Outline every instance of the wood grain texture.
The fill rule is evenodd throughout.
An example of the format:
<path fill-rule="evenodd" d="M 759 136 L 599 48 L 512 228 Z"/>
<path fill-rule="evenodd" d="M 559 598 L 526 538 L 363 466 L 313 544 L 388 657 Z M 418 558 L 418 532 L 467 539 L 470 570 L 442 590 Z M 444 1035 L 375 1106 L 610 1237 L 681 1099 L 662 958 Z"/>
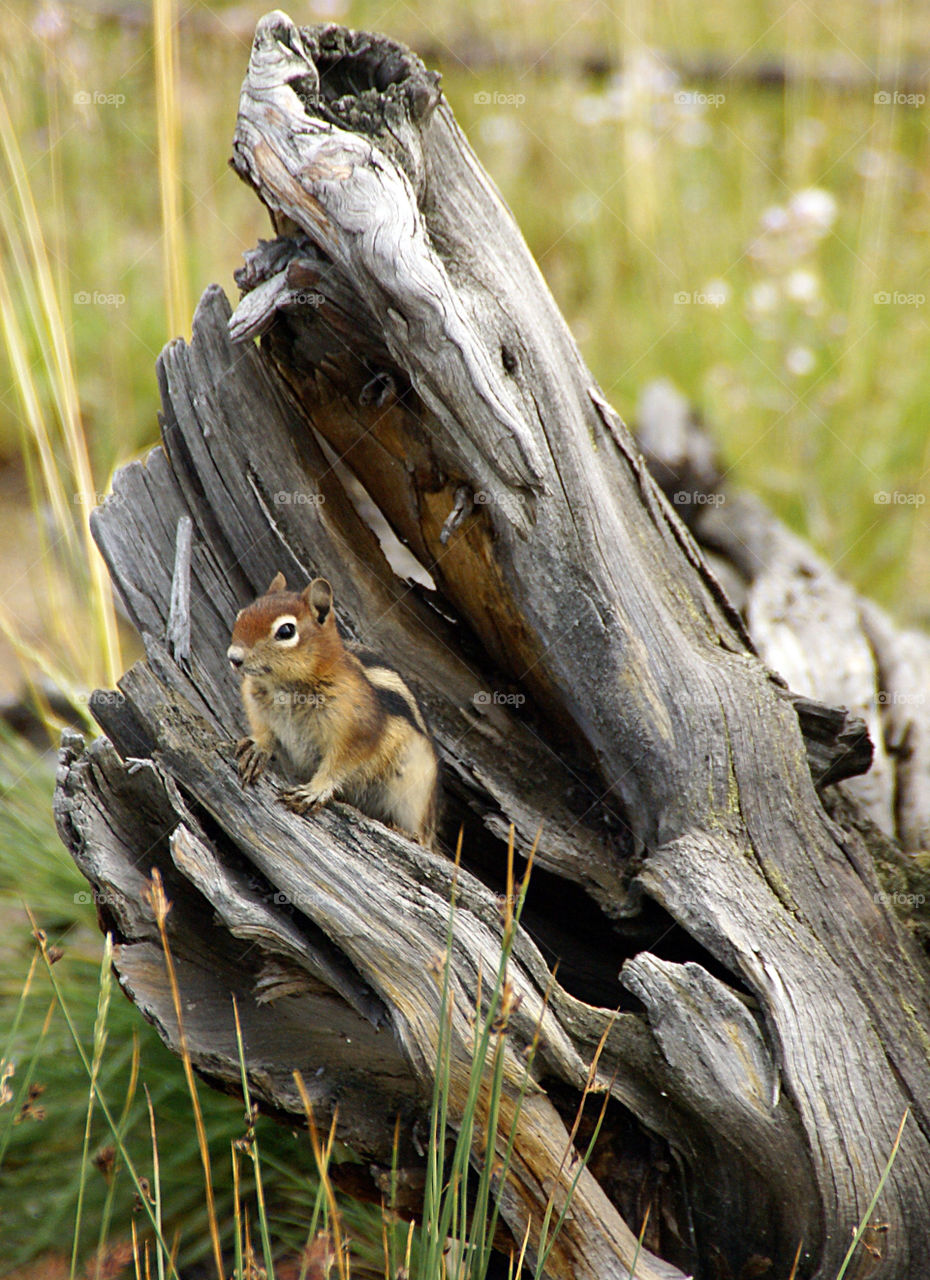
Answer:
<path fill-rule="evenodd" d="M 827 1225 L 822 1265 L 838 1266 L 846 1235 L 879 1175 L 901 1113 L 926 1095 L 928 1063 L 917 1025 L 926 1025 L 926 989 L 916 958 L 887 945 L 895 931 L 820 807 L 807 770 L 796 715 L 777 696 L 767 670 L 753 657 L 683 528 L 648 476 L 622 424 L 593 386 L 551 298 L 494 189 L 481 173 L 442 101 L 418 130 L 403 169 L 425 175 L 416 202 L 471 321 L 467 339 L 476 352 L 508 351 L 503 364 L 543 462 L 541 491 L 532 498 L 530 532 L 507 519 L 521 494 L 511 483 L 508 502 L 485 503 L 487 517 L 457 535 L 478 563 L 454 598 L 484 639 L 541 698 L 558 700 L 595 754 L 602 776 L 623 801 L 637 835 L 650 851 L 640 880 L 754 991 L 777 1027 L 782 1070 L 806 1127 Z M 354 122 L 341 119 L 336 85 L 327 106 L 326 163 L 333 165 L 345 141 L 345 168 L 337 185 L 312 180 L 316 138 L 302 122 L 324 114 L 316 103 L 275 102 L 287 117 L 265 124 L 246 83 L 236 144 L 237 164 L 269 206 L 292 222 L 327 256 L 353 233 L 353 213 L 367 186 L 355 167 Z M 427 345 L 397 361 L 396 341 L 390 355 L 409 372 L 428 360 L 432 376 L 417 411 L 440 460 L 453 457 L 461 467 L 453 482 L 484 494 L 503 480 L 488 464 L 500 445 L 493 424 L 478 417 L 463 430 L 485 444 L 477 467 L 456 450 L 449 431 L 448 405 L 467 413 L 455 381 Z M 889 1252 L 912 1249 L 917 1222 L 926 1222 L 926 1114 L 921 1115 L 900 1171 L 917 1198 L 911 1210 L 889 1204 Z M 387 311 L 406 313 L 390 263 L 338 254 L 335 263 L 387 329 Z M 418 508 L 420 534 L 434 564 L 443 551 L 426 502 Z M 401 205 L 378 216 L 408 227 L 414 188 L 392 187 Z M 524 625 L 511 636 L 487 625 L 486 614 L 519 616 Z M 841 1083 L 872 1104 L 844 1114 L 838 1109 Z M 906 983 L 921 1012 L 913 1021 L 900 1007 L 901 979 Z M 729 908 L 736 866 L 740 870 L 742 926 Z M 312 198 L 312 213 L 291 198 L 298 177 Z M 380 140 L 391 130 L 367 119 L 365 141 Z M 376 500 L 382 492 L 373 468 L 360 476 Z M 760 966 L 757 949 L 760 926 L 773 951 Z M 306 59 L 331 35 L 299 46 Z M 824 1103 L 823 1079 L 836 1089 L 835 1106 Z M 721 867 L 731 892 L 726 896 L 710 864 Z M 783 936 L 769 922 L 788 910 Z M 878 973 L 890 1003 L 874 998 Z M 825 1007 L 825 981 L 841 1012 Z M 447 410 L 436 414 L 437 388 Z"/>
<path fill-rule="evenodd" d="M 505 1113 L 513 1108 L 527 1045 L 539 1041 L 503 1213 L 517 1239 L 568 1186 L 567 1125 L 602 1036 L 595 1090 L 610 1094 L 606 1131 L 618 1136 L 583 1175 L 546 1273 L 549 1277 L 627 1277 L 645 1204 L 653 1211 L 637 1277 L 738 1273 L 762 1256 L 783 1276 L 803 1240 L 799 1276 L 833 1277 L 878 1181 L 904 1110 L 911 1114 L 875 1219 L 887 1224 L 878 1259 L 864 1253 L 847 1275 L 920 1276 L 930 1253 L 930 1020 L 926 960 L 887 906 L 861 829 L 829 818 L 810 772 L 815 738 L 830 768 L 852 723 L 815 688 L 807 705 L 760 659 L 737 612 L 591 377 L 501 198 L 474 158 L 434 80 L 411 54 L 382 38 L 330 27 L 299 31 L 279 12 L 259 23 L 235 133 L 234 163 L 270 210 L 277 237 L 248 256 L 236 315 L 216 288 L 200 301 L 190 344 L 172 343 L 159 359 L 163 447 L 121 473 L 92 526 L 120 593 L 146 641 L 147 658 L 92 704 L 113 745 L 66 743 L 56 806 L 62 836 L 99 892 L 104 923 L 117 932 L 120 980 L 171 1044 L 177 1041 L 142 889 L 152 864 L 161 867 L 174 903 L 171 933 L 197 1006 L 194 1032 L 200 1070 L 230 1084 L 239 1068 L 229 1041 L 229 992 L 250 1009 L 249 1068 L 267 1105 L 296 1112 L 290 1065 L 318 1071 L 314 1099 L 324 1117 L 338 1104 L 342 1135 L 373 1162 L 388 1163 L 394 1114 L 405 1117 L 405 1159 L 415 1164 L 441 1016 L 433 973 L 448 930 L 452 865 L 341 804 L 299 819 L 278 805 L 272 777 L 243 793 L 231 757 L 243 720 L 224 655 L 234 613 L 280 569 L 298 585 L 318 573 L 333 582 L 340 624 L 400 668 L 423 703 L 443 755 L 449 810 L 446 844 L 466 828 L 452 947 L 453 1028 L 452 1124 L 460 1117 L 474 1006 L 500 956 L 503 835 L 511 823 L 524 854 L 541 829 L 538 864 L 509 974 L 521 1001 L 508 1029 Z M 347 463 L 438 587 L 435 595 L 398 581 L 339 483 L 318 436 Z M 190 658 L 183 664 L 166 644 L 178 528 L 190 519 Z M 295 1032 L 292 1050 L 271 1024 L 280 1009 Z"/>

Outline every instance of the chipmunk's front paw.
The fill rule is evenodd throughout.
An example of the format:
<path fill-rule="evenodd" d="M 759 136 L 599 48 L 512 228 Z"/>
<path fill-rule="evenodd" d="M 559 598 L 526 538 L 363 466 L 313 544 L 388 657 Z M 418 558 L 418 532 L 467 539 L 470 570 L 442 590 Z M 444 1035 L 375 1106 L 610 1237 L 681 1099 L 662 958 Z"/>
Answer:
<path fill-rule="evenodd" d="M 264 771 L 270 759 L 270 753 L 258 745 L 250 736 L 240 740 L 235 751 L 239 775 L 243 785 L 248 786 L 256 782 Z"/>
<path fill-rule="evenodd" d="M 317 810 L 327 803 L 333 797 L 334 791 L 331 787 L 321 790 L 309 785 L 283 790 L 279 794 L 280 801 L 290 810 L 298 814 L 303 814 Z"/>

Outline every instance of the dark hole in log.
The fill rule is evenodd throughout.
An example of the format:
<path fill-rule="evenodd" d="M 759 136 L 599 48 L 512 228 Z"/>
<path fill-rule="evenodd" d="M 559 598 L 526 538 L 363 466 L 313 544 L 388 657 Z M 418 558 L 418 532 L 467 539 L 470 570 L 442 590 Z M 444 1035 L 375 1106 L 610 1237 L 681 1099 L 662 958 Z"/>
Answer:
<path fill-rule="evenodd" d="M 600 1127 L 587 1163 L 610 1200 L 638 1234 L 648 1216 L 643 1246 L 673 1262 L 689 1275 L 699 1263 L 699 1255 L 688 1244 L 688 1189 L 681 1165 L 669 1143 L 644 1129 L 632 1111 L 611 1098 L 605 1108 L 603 1097 L 595 1095 L 588 1099 L 577 1130 L 574 1147 L 582 1156 L 587 1152 L 599 1121 Z M 546 1090 L 570 1131 L 577 1117 L 578 1096 L 558 1080 L 545 1078 Z"/>
<path fill-rule="evenodd" d="M 643 895 L 637 915 L 612 922 L 580 885 L 570 882 L 536 864 L 533 868 L 521 922 L 551 967 L 557 969 L 560 985 L 576 998 L 601 1007 L 634 1011 L 642 1008 L 639 1000 L 620 985 L 619 974 L 625 961 L 645 951 L 673 963 L 696 962 L 729 987 L 749 996 L 749 989 L 678 924 L 660 905 Z M 441 843 L 451 857 L 454 853 L 460 828 L 463 832 L 462 864 L 502 899 L 506 892 L 507 843 L 489 832 L 480 816 L 469 804 L 465 789 L 450 777 L 446 787 L 446 809 L 441 831 Z M 516 889 L 525 872 L 526 860 L 517 853 L 514 870 Z"/>
<path fill-rule="evenodd" d="M 320 88 L 327 103 L 348 96 L 358 97 L 371 90 L 384 94 L 391 85 L 400 84 L 410 76 L 409 53 L 387 40 L 376 44 L 351 37 L 355 34 L 336 29 L 321 32 L 319 50 L 316 63 L 320 76 Z"/>

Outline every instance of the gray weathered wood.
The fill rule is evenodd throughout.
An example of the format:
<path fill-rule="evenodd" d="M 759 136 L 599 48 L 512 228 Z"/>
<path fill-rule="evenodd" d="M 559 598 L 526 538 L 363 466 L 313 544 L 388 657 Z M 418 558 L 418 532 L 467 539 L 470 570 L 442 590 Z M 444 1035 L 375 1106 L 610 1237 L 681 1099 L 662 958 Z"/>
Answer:
<path fill-rule="evenodd" d="M 190 634 L 190 611 L 189 607 L 191 542 L 193 525 L 190 517 L 183 516 L 178 524 L 171 599 L 166 635 L 171 652 L 180 662 L 185 663 L 189 660 L 191 639 Z"/>
<path fill-rule="evenodd" d="M 387 1163 L 394 1113 L 403 1114 L 413 1163 L 434 1063 L 440 1011 L 434 971 L 447 932 L 452 865 L 340 804 L 302 820 L 278 805 L 270 779 L 243 793 L 231 757 L 243 719 L 224 655 L 234 612 L 280 568 L 295 582 L 321 572 L 334 583 L 340 622 L 408 674 L 436 731 L 448 782 L 448 842 L 465 822 L 465 858 L 451 943 L 454 1045 L 450 1117 L 458 1122 L 474 1005 L 500 955 L 501 834 L 512 821 L 521 851 L 542 831 L 527 913 L 515 939 L 510 976 L 521 1002 L 508 1025 L 504 1116 L 512 1115 L 526 1047 L 540 1035 L 503 1212 L 517 1238 L 529 1223 L 532 1250 L 550 1189 L 567 1186 L 565 1098 L 577 1098 L 602 1035 L 596 1089 L 610 1093 L 611 1160 L 584 1173 L 546 1273 L 554 1277 L 627 1277 L 645 1204 L 653 1215 L 637 1276 L 669 1276 L 719 1265 L 737 1275 L 757 1255 L 786 1275 L 802 1240 L 801 1276 L 833 1277 L 880 1176 L 904 1110 L 912 1113 L 875 1217 L 888 1225 L 874 1275 L 919 1276 L 930 1251 L 930 1022 L 926 962 L 885 903 L 862 832 L 828 818 L 811 776 L 811 741 L 819 735 L 830 768 L 848 721 L 796 698 L 755 653 L 741 620 L 588 372 L 508 212 L 469 149 L 434 81 L 413 56 L 384 39 L 334 28 L 298 31 L 282 13 L 259 23 L 235 135 L 234 162 L 270 210 L 278 238 L 251 256 L 239 279 L 247 295 L 233 319 L 218 289 L 201 300 L 191 344 L 173 343 L 159 359 L 164 449 L 121 473 L 93 528 L 148 655 L 94 708 L 115 746 L 67 744 L 56 805 L 61 833 L 93 883 L 104 888 L 103 919 L 117 931 L 120 979 L 171 1044 L 177 1037 L 141 884 L 158 864 L 173 896 L 172 935 L 191 994 L 198 1066 L 222 1081 L 235 1082 L 228 994 L 249 1005 L 248 1067 L 268 1105 L 297 1112 L 289 1067 L 320 1063 L 313 1099 L 325 1116 L 338 1104 L 342 1135 L 372 1161 Z M 437 585 L 436 597 L 397 581 L 339 484 L 314 432 L 347 463 Z M 181 667 L 165 645 L 176 527 L 191 518 L 190 663 Z M 283 1009 L 296 1034 L 292 1053 L 270 1022 Z"/>
<path fill-rule="evenodd" d="M 684 397 L 663 381 L 647 388 L 638 407 L 638 440 L 661 486 L 673 502 L 683 493 L 689 500 L 678 505 L 702 547 L 720 569 L 731 595 L 739 600 L 756 647 L 797 691 L 825 703 L 840 702 L 867 725 L 874 752 L 870 772 L 843 785 L 879 827 L 913 853 L 930 848 L 930 637 L 897 627 L 874 603 L 858 596 L 809 546 L 785 527 L 758 499 L 736 492 L 724 481 L 708 434 L 701 428 Z M 807 738 L 813 776 L 832 766 L 826 757 L 817 758 Z M 799 709 L 802 725 L 812 728 L 811 717 L 825 712 Z"/>
<path fill-rule="evenodd" d="M 877 704 L 882 726 L 882 735 L 892 759 L 894 774 L 895 833 L 905 850 L 930 852 L 930 636 L 916 631 L 902 631 L 893 624 L 886 614 L 871 602 L 859 599 L 859 614 L 863 628 L 873 651 L 876 671 Z"/>

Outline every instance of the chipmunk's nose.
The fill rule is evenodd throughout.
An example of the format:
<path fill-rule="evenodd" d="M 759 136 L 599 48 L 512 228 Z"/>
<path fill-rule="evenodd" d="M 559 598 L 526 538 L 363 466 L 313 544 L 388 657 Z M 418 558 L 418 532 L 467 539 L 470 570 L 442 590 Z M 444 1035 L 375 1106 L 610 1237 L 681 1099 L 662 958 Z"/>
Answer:
<path fill-rule="evenodd" d="M 227 656 L 230 663 L 234 669 L 240 668 L 243 664 L 245 655 L 243 650 L 238 646 L 230 646 L 227 651 Z"/>

